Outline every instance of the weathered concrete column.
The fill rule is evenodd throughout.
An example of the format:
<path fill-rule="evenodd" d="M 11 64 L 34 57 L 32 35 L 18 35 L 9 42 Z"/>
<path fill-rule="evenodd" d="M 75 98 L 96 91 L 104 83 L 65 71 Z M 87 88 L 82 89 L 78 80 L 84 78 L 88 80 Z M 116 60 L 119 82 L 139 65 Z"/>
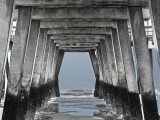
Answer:
<path fill-rule="evenodd" d="M 104 94 L 104 98 L 107 102 L 111 104 L 113 108 L 114 104 L 113 106 L 114 103 L 112 103 L 113 101 L 111 99 L 110 92 L 111 92 L 110 88 L 112 87 L 109 87 L 113 85 L 112 78 L 109 66 L 108 59 L 108 55 L 106 49 L 108 46 L 106 46 L 105 41 L 106 40 L 101 40 L 100 43 L 101 50 L 103 62 L 102 60 L 104 68 L 104 70 L 105 74 L 104 72 L 105 76 L 104 81 L 104 90 L 103 88 Z"/>
<path fill-rule="evenodd" d="M 129 11 L 130 17 L 131 25 L 133 36 L 135 48 L 136 58 L 137 58 L 138 70 L 139 79 L 138 80 L 140 87 L 141 94 L 142 96 L 143 108 L 145 119 L 146 120 L 150 120 L 152 119 L 157 120 L 159 119 L 158 115 L 158 111 L 156 99 L 154 86 L 153 77 L 153 72 L 152 67 L 151 60 L 148 48 L 147 40 L 145 32 L 143 17 L 142 12 L 142 8 L 140 7 L 129 7 Z M 159 16 L 158 13 L 157 15 Z"/>
<path fill-rule="evenodd" d="M 117 29 L 112 29 L 112 35 L 113 45 L 115 56 L 116 63 L 118 76 L 118 80 L 119 84 L 118 82 L 118 87 L 115 87 L 114 89 L 114 93 L 116 101 L 117 113 L 118 114 L 122 114 L 124 113 L 124 109 L 121 108 L 123 107 L 122 103 L 123 105 L 122 101 L 121 94 L 120 90 L 124 87 L 125 89 L 127 84 L 125 79 L 122 79 L 124 75 L 124 68 L 122 56 L 120 45 L 118 36 Z"/>
<path fill-rule="evenodd" d="M 96 80 L 94 93 L 94 97 L 99 97 L 99 82 L 100 78 L 99 71 L 98 61 L 96 55 L 95 54 L 95 50 L 90 50 L 89 53 L 92 64 L 92 65 L 94 72 Z"/>
<path fill-rule="evenodd" d="M 0 37 L 0 101 L 2 96 L 2 91 L 4 83 L 5 80 L 3 78 L 5 67 L 7 57 L 7 53 L 9 48 L 10 38 L 9 40 L 10 33 L 9 35 L 12 19 L 11 21 L 13 9 L 14 4 L 14 0 L 0 0 L 0 34 L 1 32 Z"/>
<path fill-rule="evenodd" d="M 58 58 L 55 72 L 55 97 L 60 97 L 59 85 L 58 82 L 59 84 L 58 77 L 62 63 L 64 55 L 64 51 L 63 50 L 59 50 Z"/>
<path fill-rule="evenodd" d="M 40 94 L 39 95 L 38 100 L 39 100 L 41 101 L 36 101 L 39 103 L 37 107 L 38 110 L 42 108 L 42 105 L 44 105 L 46 92 L 45 93 L 46 88 L 45 90 L 46 86 L 45 77 L 47 73 L 47 63 L 49 58 L 49 54 L 51 42 L 51 40 L 49 36 L 46 36 L 47 41 L 45 49 L 45 54 L 43 60 L 42 70 L 40 76 L 40 83 L 39 81 L 40 86 L 39 93 L 42 93 Z"/>
<path fill-rule="evenodd" d="M 49 86 L 51 86 L 51 82 L 52 76 L 51 77 L 52 73 L 52 67 L 54 55 L 54 51 L 56 46 L 55 45 L 53 40 L 51 40 L 49 48 L 48 56 L 47 65 L 45 77 L 45 92 L 44 90 L 45 94 L 45 102 L 47 102 L 49 100 L 51 87 Z M 50 39 L 50 36 L 48 36 L 48 39 Z"/>
<path fill-rule="evenodd" d="M 109 98 L 108 100 L 109 97 L 104 96 L 104 91 L 105 93 L 104 88 L 104 83 L 108 83 L 107 82 L 105 75 L 106 76 L 104 69 L 105 69 L 104 66 L 103 58 L 102 53 L 101 43 L 100 42 L 97 48 L 97 53 L 99 64 L 100 77 L 99 86 L 99 97 L 100 99 L 104 98 L 107 102 L 110 102 Z M 106 87 L 105 89 L 108 91 Z"/>
<path fill-rule="evenodd" d="M 109 36 L 106 36 L 106 41 L 104 43 L 106 46 L 107 55 L 109 68 L 110 69 L 111 79 L 112 84 L 110 84 L 108 85 L 110 92 L 109 90 L 110 94 L 110 97 L 112 104 L 113 109 L 118 113 L 116 114 L 121 114 L 123 113 L 122 108 L 122 104 L 121 102 L 117 103 L 116 100 L 117 94 L 114 93 L 117 92 L 117 87 L 119 87 L 118 75 L 117 71 L 117 67 L 115 57 L 114 49 L 113 44 L 113 40 L 111 35 L 107 35 Z"/>
<path fill-rule="evenodd" d="M 37 51 L 37 50 L 39 39 L 38 39 L 40 27 L 40 21 L 32 20 L 31 22 L 31 26 L 29 36 L 26 50 L 24 63 L 22 71 L 22 75 L 20 80 L 21 82 L 21 86 L 19 90 L 18 103 L 18 107 L 17 111 L 16 120 L 25 120 L 27 110 L 27 106 L 29 98 L 29 96 L 32 80 L 32 75 L 34 68 L 35 62 L 35 58 Z"/>
<path fill-rule="evenodd" d="M 159 35 L 160 31 L 160 10 L 159 5 L 160 7 L 160 1 L 158 0 L 148 0 L 149 2 L 149 7 L 152 24 L 153 30 L 153 40 L 157 40 L 154 42 L 157 46 L 156 50 L 157 49 L 158 56 L 159 62 L 158 60 L 159 66 L 160 68 L 160 33 Z"/>
<path fill-rule="evenodd" d="M 122 34 L 120 34 L 120 32 L 122 32 L 122 29 L 123 29 L 123 32 L 124 32 L 124 28 L 121 28 L 121 29 L 120 28 L 117 29 L 119 30 L 119 39 L 118 40 L 120 40 L 118 41 L 117 40 L 115 42 L 118 42 L 116 44 L 120 44 L 118 46 L 116 46 L 118 48 L 116 53 L 115 54 L 116 55 L 116 60 L 117 60 L 117 68 L 118 68 L 118 79 L 119 79 L 120 95 L 121 96 L 122 107 L 123 107 L 123 115 L 124 115 L 124 119 L 128 120 L 128 119 L 131 119 L 131 111 L 130 112 L 129 97 L 128 97 L 128 86 L 127 86 L 127 79 L 126 79 L 126 75 L 125 75 L 125 68 L 124 68 L 124 65 L 125 64 L 124 61 L 125 61 L 124 56 L 126 55 L 123 52 L 124 52 L 124 49 L 122 48 L 122 45 L 123 47 L 128 48 L 128 47 L 126 47 L 125 45 L 121 44 L 121 40 L 123 40 L 122 37 L 126 37 L 124 36 L 125 34 L 122 35 Z M 119 46 L 120 48 L 118 48 Z M 126 41 L 123 41 L 126 42 Z M 118 23 L 117 23 L 118 24 Z M 119 26 L 118 27 L 119 27 Z M 119 29 L 120 29 L 120 30 Z M 126 29 L 125 29 L 126 30 Z M 122 50 L 123 49 L 123 50 Z M 128 50 L 128 49 L 127 50 Z M 123 54 L 122 54 L 123 53 Z"/>
<path fill-rule="evenodd" d="M 36 110 L 36 105 L 38 98 L 39 90 L 40 72 L 41 74 L 43 59 L 44 55 L 45 47 L 47 40 L 46 38 L 45 40 L 45 38 L 47 34 L 46 30 L 42 30 L 41 28 L 39 38 L 39 43 L 37 49 L 37 51 L 35 59 L 34 70 L 32 74 L 31 88 L 30 89 L 29 98 L 27 106 L 27 113 L 25 119 L 26 120 L 34 120 L 34 118 Z"/>
<path fill-rule="evenodd" d="M 52 70 L 51 79 L 50 84 L 51 82 L 50 86 L 51 84 L 50 88 L 51 86 L 50 91 L 50 99 L 52 97 L 56 97 L 56 91 L 58 90 L 55 90 L 59 88 L 58 87 L 57 85 L 59 84 L 56 84 L 55 74 L 56 72 L 56 68 L 58 60 L 59 49 L 58 45 L 57 47 L 55 43 L 55 47 L 56 46 L 54 50 L 54 54 L 52 66 Z"/>
<path fill-rule="evenodd" d="M 117 25 L 119 36 L 119 40 L 121 48 L 122 55 L 124 66 L 123 70 L 124 72 L 122 78 L 123 80 L 124 78 L 126 82 L 124 83 L 127 83 L 126 88 L 125 85 L 121 91 L 122 93 L 123 91 L 129 96 L 129 100 L 127 97 L 126 100 L 126 104 L 125 102 L 126 108 L 127 110 L 131 112 L 131 117 L 134 119 L 142 119 L 142 116 L 140 103 L 139 94 L 138 85 L 136 79 L 134 67 L 132 54 L 131 47 L 131 40 L 129 39 L 129 35 L 127 21 L 123 20 L 119 20 L 118 22 L 117 20 Z M 126 78 L 125 76 L 126 74 Z"/>
<path fill-rule="evenodd" d="M 5 103 L 4 107 L 2 120 L 16 120 L 16 115 L 18 103 L 18 93 L 20 85 L 20 80 L 22 76 L 22 67 L 24 60 L 25 53 L 27 40 L 28 36 L 29 29 L 30 27 L 31 13 L 32 9 L 27 7 L 22 7 L 24 8 L 20 8 L 19 11 L 17 26 L 14 42 L 11 59 L 11 64 L 10 68 L 11 78 L 8 82 L 7 91 L 6 96 Z"/>

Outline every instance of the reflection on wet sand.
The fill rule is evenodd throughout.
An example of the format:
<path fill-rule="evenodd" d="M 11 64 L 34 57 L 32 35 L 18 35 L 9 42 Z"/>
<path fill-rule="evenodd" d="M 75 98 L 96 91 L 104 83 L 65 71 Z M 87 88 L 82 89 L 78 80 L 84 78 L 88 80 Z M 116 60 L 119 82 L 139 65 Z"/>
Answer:
<path fill-rule="evenodd" d="M 112 112 L 111 106 L 104 101 L 93 97 L 92 94 L 94 92 L 87 90 L 84 91 L 63 91 L 60 98 L 52 98 L 41 110 L 36 112 L 36 116 L 35 120 L 122 120 L 122 116 L 117 116 L 115 112 L 113 110 Z"/>

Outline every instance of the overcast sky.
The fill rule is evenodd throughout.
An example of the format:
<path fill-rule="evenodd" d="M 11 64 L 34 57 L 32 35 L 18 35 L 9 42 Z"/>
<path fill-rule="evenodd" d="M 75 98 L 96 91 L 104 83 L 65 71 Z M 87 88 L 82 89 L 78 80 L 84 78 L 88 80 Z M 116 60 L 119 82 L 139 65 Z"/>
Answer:
<path fill-rule="evenodd" d="M 94 89 L 95 83 L 95 78 L 91 62 L 90 58 L 88 53 L 72 52 L 68 52 L 66 53 L 65 53 L 61 68 L 59 76 L 59 83 L 60 89 Z"/>

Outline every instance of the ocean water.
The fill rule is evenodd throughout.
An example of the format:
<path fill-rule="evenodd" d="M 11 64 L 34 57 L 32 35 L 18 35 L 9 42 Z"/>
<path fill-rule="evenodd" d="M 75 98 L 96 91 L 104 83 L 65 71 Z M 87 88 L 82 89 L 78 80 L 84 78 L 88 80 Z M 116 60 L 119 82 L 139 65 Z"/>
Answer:
<path fill-rule="evenodd" d="M 119 119 L 119 120 L 123 117 L 120 116 L 117 116 L 113 110 L 112 112 L 111 106 L 110 104 L 106 104 L 106 103 L 104 100 L 95 98 L 93 96 L 93 90 L 62 90 L 61 93 L 61 97 L 59 98 L 51 98 L 51 99 L 45 107 L 40 111 L 36 112 L 36 116 L 35 120 L 76 120 L 74 119 L 83 120 L 105 120 L 109 119 L 110 120 Z"/>

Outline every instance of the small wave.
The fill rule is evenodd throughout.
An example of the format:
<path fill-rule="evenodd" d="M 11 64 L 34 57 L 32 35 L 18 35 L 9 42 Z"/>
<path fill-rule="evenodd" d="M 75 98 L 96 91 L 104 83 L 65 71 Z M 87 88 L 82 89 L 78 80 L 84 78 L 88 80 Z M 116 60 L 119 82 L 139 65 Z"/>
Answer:
<path fill-rule="evenodd" d="M 63 95 L 59 98 L 93 98 L 93 95 L 83 95 L 79 96 L 71 95 L 63 96 Z"/>

